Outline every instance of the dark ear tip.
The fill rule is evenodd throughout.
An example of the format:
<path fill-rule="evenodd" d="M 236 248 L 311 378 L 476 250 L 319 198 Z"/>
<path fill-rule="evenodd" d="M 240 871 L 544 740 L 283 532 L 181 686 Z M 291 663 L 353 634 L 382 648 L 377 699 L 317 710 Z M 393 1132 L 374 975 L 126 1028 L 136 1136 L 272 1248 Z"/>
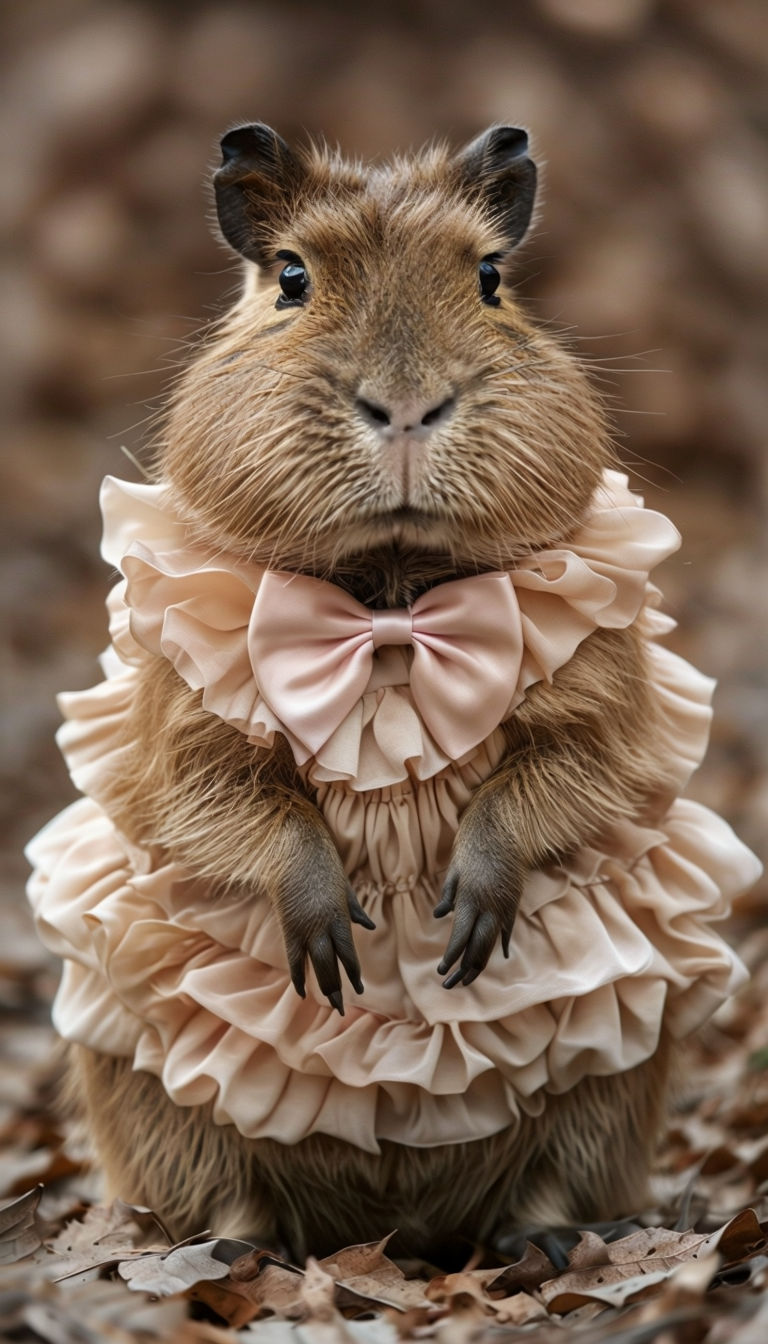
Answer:
<path fill-rule="evenodd" d="M 274 147 L 278 138 L 270 128 L 261 123 L 252 123 L 236 127 L 227 132 L 220 140 L 220 146 L 223 164 L 229 164 L 246 154 L 264 150 L 268 146 Z"/>
<path fill-rule="evenodd" d="M 491 133 L 488 144 L 488 152 L 492 155 L 503 155 L 506 161 L 526 157 L 529 152 L 529 138 L 527 133 L 523 128 L 509 127 L 497 127 Z"/>

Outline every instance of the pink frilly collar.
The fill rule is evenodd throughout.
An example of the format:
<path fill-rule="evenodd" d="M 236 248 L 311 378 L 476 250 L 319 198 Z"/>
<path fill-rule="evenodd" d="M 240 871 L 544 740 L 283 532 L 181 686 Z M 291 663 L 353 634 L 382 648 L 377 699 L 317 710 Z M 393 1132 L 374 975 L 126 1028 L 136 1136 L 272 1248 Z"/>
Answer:
<path fill-rule="evenodd" d="M 316 579 L 265 570 L 192 543 L 164 485 L 134 484 L 107 477 L 101 495 L 105 526 L 102 555 L 125 576 L 110 597 L 113 643 L 123 662 L 136 663 L 147 651 L 167 657 L 190 687 L 202 691 L 204 708 L 245 734 L 255 746 L 271 746 L 276 731 L 287 736 L 297 761 L 314 781 L 344 780 L 356 790 L 383 788 L 413 776 L 430 778 L 450 763 L 465 760 L 512 712 L 533 683 L 551 678 L 595 628 L 624 628 L 633 622 L 649 595 L 649 571 L 680 545 L 676 528 L 629 491 L 626 476 L 608 471 L 596 492 L 589 514 L 568 546 L 536 552 L 514 569 L 438 585 L 406 611 L 371 612 L 335 586 Z"/>

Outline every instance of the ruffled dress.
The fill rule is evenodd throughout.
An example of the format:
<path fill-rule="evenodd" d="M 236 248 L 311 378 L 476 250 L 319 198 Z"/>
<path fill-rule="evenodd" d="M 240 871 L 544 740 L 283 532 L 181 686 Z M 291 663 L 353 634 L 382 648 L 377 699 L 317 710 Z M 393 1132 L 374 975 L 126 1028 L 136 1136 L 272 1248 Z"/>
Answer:
<path fill-rule="evenodd" d="M 437 740 L 413 694 L 414 649 L 400 642 L 380 646 L 338 723 L 327 709 L 318 671 L 318 727 L 282 721 L 274 708 L 286 700 L 256 679 L 254 647 L 265 635 L 260 599 L 265 571 L 196 545 L 164 486 L 104 482 L 105 556 L 124 576 L 110 596 L 112 646 L 103 659 L 106 679 L 90 691 L 62 696 L 60 744 L 82 796 L 31 841 L 29 894 L 42 940 L 65 962 L 53 1018 L 61 1035 L 150 1071 L 180 1107 L 211 1102 L 216 1122 L 289 1144 L 320 1131 L 376 1153 L 381 1139 L 425 1147 L 489 1136 L 544 1108 L 547 1093 L 562 1093 L 584 1077 L 625 1071 L 653 1055 L 663 1022 L 678 1037 L 693 1031 L 744 980 L 744 968 L 711 925 L 727 915 L 732 897 L 756 879 L 760 865 L 722 820 L 692 801 L 677 798 L 658 827 L 618 824 L 603 845 L 529 875 L 506 960 L 498 947 L 475 983 L 446 992 L 436 971 L 448 937 L 447 922 L 433 919 L 459 818 L 475 788 L 494 770 L 504 751 L 500 724 L 538 680 L 553 678 L 591 631 L 644 621 L 667 754 L 681 791 L 706 750 L 712 683 L 655 641 L 673 624 L 659 612 L 649 573 L 680 541 L 672 525 L 628 491 L 625 477 L 608 472 L 582 527 L 568 547 L 536 553 L 504 578 L 517 614 L 518 644 L 509 661 L 504 709 L 489 726 L 486 711 L 465 718 L 456 741 Z M 173 863 L 160 864 L 119 832 L 104 797 L 127 748 L 123 730 L 140 665 L 152 653 L 168 658 L 210 712 L 240 730 L 257 751 L 284 734 L 328 824 L 359 900 L 377 925 L 374 932 L 354 929 L 365 993 L 344 985 L 345 1017 L 332 1010 L 309 970 L 305 1000 L 291 986 L 281 934 L 266 896 L 211 896 L 196 875 Z M 312 658 L 300 674 L 312 686 Z"/>

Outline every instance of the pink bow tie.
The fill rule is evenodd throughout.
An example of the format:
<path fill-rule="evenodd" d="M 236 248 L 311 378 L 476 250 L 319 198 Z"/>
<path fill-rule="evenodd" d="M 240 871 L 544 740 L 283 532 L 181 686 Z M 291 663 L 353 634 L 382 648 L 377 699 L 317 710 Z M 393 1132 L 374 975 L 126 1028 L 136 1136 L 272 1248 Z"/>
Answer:
<path fill-rule="evenodd" d="M 331 583 L 305 576 L 266 571 L 259 586 L 250 622 L 248 644 L 252 668 L 266 703 L 310 754 L 316 754 L 363 695 L 370 679 L 375 651 L 386 645 L 411 645 L 413 649 L 410 684 L 414 702 L 431 736 L 450 758 L 458 759 L 487 736 L 499 725 L 511 704 L 523 653 L 521 618 L 513 584 L 507 573 L 497 572 L 440 584 L 423 595 L 409 609 L 371 610 Z"/>

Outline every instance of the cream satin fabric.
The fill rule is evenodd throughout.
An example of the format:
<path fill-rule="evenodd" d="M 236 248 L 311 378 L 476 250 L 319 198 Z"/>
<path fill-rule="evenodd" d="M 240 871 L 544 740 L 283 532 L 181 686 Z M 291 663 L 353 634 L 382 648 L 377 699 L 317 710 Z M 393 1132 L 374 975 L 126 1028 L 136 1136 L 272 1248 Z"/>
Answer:
<path fill-rule="evenodd" d="M 287 646 L 262 628 L 262 572 L 192 546 L 164 488 L 111 483 L 105 485 L 106 554 L 126 575 L 109 599 L 114 647 L 105 658 L 106 679 L 92 690 L 63 697 L 60 742 L 83 798 L 49 824 L 30 845 L 30 898 L 43 942 L 65 961 L 54 1017 L 62 1036 L 129 1059 L 158 1076 L 179 1106 L 210 1102 L 218 1123 L 234 1123 L 243 1134 L 291 1143 L 321 1131 L 375 1153 L 382 1138 L 423 1147 L 493 1135 L 585 1077 L 627 1070 L 654 1053 L 661 1027 L 683 1036 L 704 1020 L 743 979 L 743 967 L 711 926 L 727 914 L 731 898 L 755 879 L 760 866 L 722 821 L 692 801 L 676 800 L 655 829 L 629 824 L 615 828 L 600 849 L 587 848 L 528 877 L 507 962 L 498 948 L 472 986 L 446 992 L 436 972 L 447 933 L 432 916 L 461 812 L 506 749 L 498 727 L 457 760 L 449 759 L 415 702 L 411 645 L 379 644 L 359 700 L 311 756 L 300 715 L 289 728 L 277 714 L 271 649 Z M 291 743 L 359 898 L 376 923 L 376 931 L 355 930 L 366 993 L 345 988 L 346 1016 L 331 1009 L 310 973 L 304 1001 L 290 985 L 281 933 L 266 896 L 255 891 L 211 892 L 196 876 L 127 842 L 108 815 L 109 786 L 130 748 L 129 715 L 146 650 L 168 657 L 209 708 L 261 747 L 282 731 Z M 711 682 L 655 642 L 671 624 L 656 611 L 648 570 L 677 542 L 674 529 L 631 497 L 623 479 L 609 474 L 589 517 L 568 548 L 543 553 L 507 576 L 519 607 L 522 654 L 511 650 L 505 691 L 508 713 L 537 679 L 552 676 L 591 630 L 641 621 L 648 638 L 648 674 L 658 700 L 660 742 L 680 791 L 706 749 Z M 296 669 L 292 654 L 289 675 L 307 676 L 293 705 L 312 694 L 312 667 Z M 406 638 L 406 618 L 398 613 L 384 636 Z M 368 641 L 369 615 L 357 613 L 362 642 Z M 314 619 L 304 634 L 313 644 L 319 627 Z M 466 720 L 481 733 L 474 709 Z"/>
<path fill-rule="evenodd" d="M 248 644 L 255 679 L 270 707 L 312 755 L 319 750 L 360 700 L 370 680 L 377 649 L 404 646 L 414 650 L 409 679 L 415 708 L 440 749 L 456 760 L 490 734 L 501 721 L 508 706 L 510 679 L 517 680 L 523 652 L 522 622 L 514 588 L 507 573 L 493 573 L 439 585 L 403 610 L 369 610 L 336 586 L 313 578 L 266 572 L 258 588 L 249 627 Z"/>

